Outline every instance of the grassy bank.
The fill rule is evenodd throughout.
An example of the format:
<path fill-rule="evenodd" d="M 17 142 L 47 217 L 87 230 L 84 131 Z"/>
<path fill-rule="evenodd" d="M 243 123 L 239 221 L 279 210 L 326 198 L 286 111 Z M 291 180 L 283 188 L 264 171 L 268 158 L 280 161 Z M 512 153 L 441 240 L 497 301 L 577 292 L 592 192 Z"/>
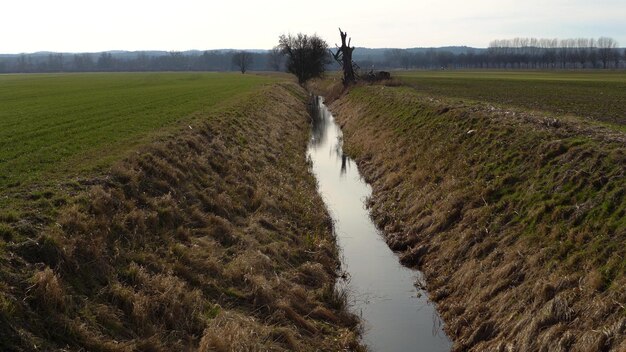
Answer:
<path fill-rule="evenodd" d="M 457 350 L 536 350 L 579 351 L 624 350 L 626 346 L 626 285 L 626 208 L 624 168 L 626 161 L 625 135 L 617 130 L 589 124 L 581 119 L 531 114 L 525 109 L 499 108 L 487 103 L 475 103 L 423 94 L 410 87 L 367 86 L 355 88 L 335 102 L 332 107 L 344 130 L 345 148 L 357 159 L 360 169 L 374 190 L 370 204 L 373 218 L 384 231 L 389 245 L 400 252 L 403 263 L 420 267 L 426 275 L 431 298 L 436 302 Z"/>
<path fill-rule="evenodd" d="M 600 121 L 622 125 L 626 124 L 626 72 L 577 71 L 410 71 L 393 73 L 395 77 L 419 91 L 432 95 L 489 102 L 493 104 L 505 105 L 546 112 L 557 115 L 569 114 Z"/>
<path fill-rule="evenodd" d="M 0 254 L 0 350 L 52 350 L 129 351 L 334 350 L 338 348 L 356 348 L 356 319 L 343 310 L 344 300 L 333 290 L 338 262 L 331 224 L 304 156 L 309 133 L 304 91 L 292 83 L 284 82 L 232 96 L 210 111 L 190 107 L 170 112 L 178 117 L 191 113 L 182 126 L 175 124 L 146 140 L 143 127 L 140 134 L 127 134 L 122 144 L 128 146 L 123 160 L 110 161 L 105 171 L 84 173 L 80 182 L 55 190 L 64 201 L 55 204 L 48 194 L 23 199 L 22 203 L 48 201 L 55 212 L 54 220 L 23 230 L 21 215 L 5 216 Z M 206 104 L 196 93 L 197 86 L 188 91 L 195 103 Z M 157 125 L 174 121 L 175 117 L 165 114 Z M 106 150 L 106 141 L 90 150 Z M 172 94 L 163 86 L 163 98 Z M 138 146 L 131 141 L 144 141 Z"/>

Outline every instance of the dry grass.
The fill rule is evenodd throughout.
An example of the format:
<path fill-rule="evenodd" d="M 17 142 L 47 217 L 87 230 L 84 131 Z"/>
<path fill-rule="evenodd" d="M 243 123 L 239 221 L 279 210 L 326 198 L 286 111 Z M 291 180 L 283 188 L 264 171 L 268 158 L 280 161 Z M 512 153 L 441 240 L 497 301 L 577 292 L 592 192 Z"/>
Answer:
<path fill-rule="evenodd" d="M 32 279 L 32 285 L 27 291 L 30 295 L 30 296 L 42 310 L 59 311 L 64 311 L 66 303 L 64 291 L 61 285 L 61 281 L 55 272 L 47 266 L 44 269 L 35 273 Z"/>
<path fill-rule="evenodd" d="M 344 87 L 342 82 L 342 78 L 338 75 L 332 75 L 328 77 L 323 79 L 316 79 L 306 82 L 306 89 L 316 95 L 324 96 L 326 103 L 330 103 L 341 97 L 346 91 Z"/>
<path fill-rule="evenodd" d="M 212 320 L 205 331 L 201 340 L 198 351 L 201 352 L 215 351 L 219 352 L 238 351 L 262 351 L 269 341 L 270 332 L 266 329 L 259 328 L 259 322 L 254 321 L 254 318 L 234 313 L 224 313 Z"/>
<path fill-rule="evenodd" d="M 261 90 L 242 101 L 230 105 L 207 119 L 198 118 L 179 131 L 142 148 L 133 156 L 114 165 L 107 175 L 74 196 L 60 212 L 58 219 L 35 240 L 10 247 L 15 259 L 10 265 L 19 273 L 7 281 L 14 288 L 0 287 L 0 292 L 11 297 L 28 297 L 25 301 L 2 299 L 0 319 L 12 319 L 10 324 L 0 329 L 4 339 L 0 347 L 11 350 L 29 349 L 34 344 L 50 350 L 63 348 L 102 351 L 158 351 L 185 350 L 218 351 L 315 350 L 358 349 L 357 321 L 328 291 L 334 288 L 338 259 L 330 222 L 304 156 L 309 130 L 303 91 L 296 84 L 282 83 Z"/>
<path fill-rule="evenodd" d="M 455 350 L 566 351 L 621 350 L 625 336 L 619 332 L 624 319 L 626 300 L 626 218 L 624 133 L 589 124 L 572 117 L 559 117 L 557 123 L 539 114 L 496 108 L 487 104 L 430 98 L 404 87 L 364 86 L 352 90 L 331 106 L 343 128 L 347 151 L 355 156 L 365 177 L 373 185 L 373 196 L 369 202 L 374 219 L 384 231 L 389 245 L 400 252 L 404 263 L 419 266 L 427 276 L 428 288 L 446 324 L 446 329 L 455 341 Z"/>

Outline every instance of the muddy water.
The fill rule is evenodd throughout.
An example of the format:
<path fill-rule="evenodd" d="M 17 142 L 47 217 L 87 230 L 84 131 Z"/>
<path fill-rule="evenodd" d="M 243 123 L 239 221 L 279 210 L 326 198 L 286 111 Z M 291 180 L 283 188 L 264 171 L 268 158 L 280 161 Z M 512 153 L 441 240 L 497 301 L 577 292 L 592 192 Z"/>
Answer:
<path fill-rule="evenodd" d="M 313 130 L 308 151 L 319 186 L 319 190 L 335 222 L 335 230 L 342 253 L 343 270 L 348 274 L 348 279 L 338 283 L 348 289 L 351 310 L 364 319 L 364 342 L 372 351 L 450 351 L 451 343 L 442 330 L 442 324 L 433 305 L 428 301 L 426 293 L 413 285 L 421 278 L 419 272 L 401 266 L 398 257 L 388 247 L 373 223 L 365 206 L 365 199 L 371 195 L 371 188 L 361 177 L 355 163 L 342 153 L 342 132 L 323 102 L 319 98 L 313 112 Z"/>

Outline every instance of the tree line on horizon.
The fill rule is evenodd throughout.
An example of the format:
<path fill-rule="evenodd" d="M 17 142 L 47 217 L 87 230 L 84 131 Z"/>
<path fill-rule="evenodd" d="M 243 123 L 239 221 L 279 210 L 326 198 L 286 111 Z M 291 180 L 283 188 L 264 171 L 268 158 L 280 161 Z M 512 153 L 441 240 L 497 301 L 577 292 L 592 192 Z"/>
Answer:
<path fill-rule="evenodd" d="M 378 69 L 390 70 L 398 69 L 577 69 L 626 68 L 626 49 L 620 49 L 614 39 L 606 37 L 596 38 L 556 39 L 518 38 L 492 41 L 487 49 L 461 48 L 397 49 L 375 49 L 365 50 L 357 48 L 354 52 L 354 60 L 363 70 Z M 0 73 L 80 72 L 179 71 L 285 71 L 287 67 L 285 53 L 279 46 L 267 51 L 214 50 L 201 52 L 155 52 L 118 53 L 114 52 L 67 54 L 61 53 L 5 55 L 0 57 Z M 326 70 L 337 70 L 341 68 L 334 62 L 330 62 L 326 64 Z M 364 54 L 373 51 L 380 54 L 374 55 Z"/>
<path fill-rule="evenodd" d="M 487 49 L 476 49 L 468 48 L 459 54 L 445 49 L 429 49 L 417 52 L 407 49 L 392 49 L 386 52 L 383 60 L 377 60 L 365 59 L 357 60 L 362 67 L 367 67 L 415 69 L 439 69 L 443 68 L 456 69 L 490 68 L 503 69 L 573 69 L 626 68 L 626 49 L 619 49 L 617 40 L 607 37 L 601 37 L 597 39 L 591 38 L 560 39 L 517 38 L 492 41 Z"/>
<path fill-rule="evenodd" d="M 515 38 L 511 40 L 495 40 L 490 43 L 488 50 L 501 61 L 506 62 L 510 65 L 533 65 L 533 63 L 542 62 L 557 68 L 586 68 L 588 64 L 595 68 L 601 63 L 602 68 L 618 68 L 620 63 L 624 58 L 626 51 L 620 52 L 617 41 L 609 37 L 601 37 L 597 39 L 591 38 L 560 39 Z"/>
<path fill-rule="evenodd" d="M 241 57 L 244 56 L 245 70 L 263 71 L 280 71 L 284 69 L 284 57 L 277 49 L 264 52 L 225 50 L 219 50 L 205 51 L 201 53 L 187 53 L 175 51 L 164 53 L 141 52 L 133 53 L 118 53 L 112 52 L 72 54 L 62 53 L 6 55 L 0 58 L 0 73 L 43 73 L 66 72 L 134 72 L 165 71 L 236 71 L 241 70 Z"/>

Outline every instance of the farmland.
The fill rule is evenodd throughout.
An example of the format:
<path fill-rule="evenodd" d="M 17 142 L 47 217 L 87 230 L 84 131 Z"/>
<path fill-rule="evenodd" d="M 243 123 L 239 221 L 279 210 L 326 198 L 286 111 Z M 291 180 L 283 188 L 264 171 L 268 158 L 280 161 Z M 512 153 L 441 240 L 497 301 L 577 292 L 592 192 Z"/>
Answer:
<path fill-rule="evenodd" d="M 443 96 L 487 102 L 492 104 L 510 106 L 531 110 L 545 112 L 555 115 L 574 115 L 594 120 L 622 125 L 626 124 L 626 72 L 576 71 L 409 71 L 394 73 L 401 81 L 419 91 L 430 95 Z"/>
<path fill-rule="evenodd" d="M 294 83 L 276 76 L 153 73 L 145 74 L 32 75 L 0 77 L 2 89 L 2 158 L 0 175 L 4 175 L 0 197 L 0 350 L 93 350 L 97 351 L 246 350 L 329 350 L 338 346 L 359 351 L 357 318 L 346 311 L 344 299 L 334 291 L 338 254 L 329 218 L 304 155 L 310 131 L 305 91 Z"/>
<path fill-rule="evenodd" d="M 228 101 L 243 96 L 262 85 L 276 80 L 267 76 L 208 73 L 118 73 L 114 74 L 11 75 L 0 76 L 0 174 L 0 190 L 46 179 L 79 174 L 100 169 L 123 155 L 134 146 L 140 145 L 177 122 L 207 113 Z"/>
<path fill-rule="evenodd" d="M 624 85 L 622 75 L 524 72 L 495 73 L 459 72 L 396 73 L 406 85 L 391 82 L 388 86 L 364 85 L 338 98 L 331 107 L 343 129 L 346 149 L 356 160 L 366 180 L 372 184 L 373 194 L 368 203 L 374 220 L 384 231 L 387 243 L 399 253 L 403 263 L 418 267 L 425 273 L 431 298 L 435 301 L 457 350 L 481 351 L 515 346 L 521 350 L 558 349 L 577 351 L 624 350 L 623 332 L 626 272 L 625 250 L 626 234 L 624 184 L 625 158 L 623 126 L 580 118 L 580 112 L 612 111 L 615 122 L 623 122 L 620 89 Z M 578 101 L 568 97 L 578 95 L 588 98 Z M 553 90 L 559 92 L 552 98 L 544 98 Z"/>
<path fill-rule="evenodd" d="M 0 75 L 0 278 L 0 350 L 50 349 L 125 350 L 301 350 L 362 349 L 359 343 L 359 319 L 346 310 L 346 297 L 335 289 L 339 259 L 331 219 L 318 192 L 305 152 L 310 130 L 306 90 L 281 76 L 202 73 Z M 359 85 L 342 94 L 331 78 L 310 87 L 338 94 L 332 106 L 344 131 L 346 151 L 354 157 L 374 192 L 368 200 L 371 216 L 405 265 L 420 267 L 427 280 L 429 294 L 446 324 L 445 329 L 459 351 L 498 348 L 509 342 L 528 350 L 559 345 L 574 350 L 598 350 L 626 346 L 623 336 L 626 271 L 624 173 L 624 72 L 454 72 L 396 72 L 397 81 L 384 85 Z"/>

